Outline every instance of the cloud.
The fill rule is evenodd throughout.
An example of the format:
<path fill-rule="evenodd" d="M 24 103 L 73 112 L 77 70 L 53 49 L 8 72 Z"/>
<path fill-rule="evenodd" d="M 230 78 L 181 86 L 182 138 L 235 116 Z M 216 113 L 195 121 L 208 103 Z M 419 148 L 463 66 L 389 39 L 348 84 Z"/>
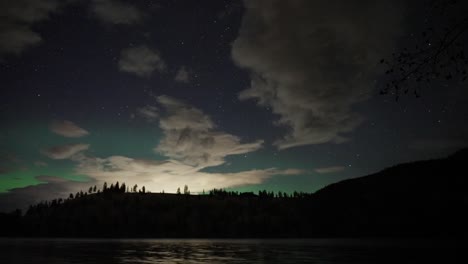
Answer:
<path fill-rule="evenodd" d="M 76 138 L 85 136 L 89 134 L 89 132 L 82 128 L 81 128 L 72 122 L 70 121 L 64 120 L 62 121 L 55 121 L 51 123 L 50 130 L 53 132 L 57 134 L 65 137 Z"/>
<path fill-rule="evenodd" d="M 159 116 L 158 108 L 154 106 L 148 106 L 150 105 L 136 109 L 138 114 L 146 119 L 151 122 L 156 120 L 160 117 Z"/>
<path fill-rule="evenodd" d="M 54 0 L 18 0 L 14 1 L 0 1 L 0 58 L 6 54 L 13 54 L 18 55 L 28 48 L 37 45 L 42 41 L 42 37 L 32 29 L 32 25 L 37 22 L 40 22 L 48 19 L 50 14 L 59 10 L 60 5 L 58 1 Z"/>
<path fill-rule="evenodd" d="M 224 157 L 231 155 L 242 154 L 255 151 L 261 148 L 263 141 L 259 140 L 249 143 L 242 143 L 238 137 L 224 132 L 217 131 L 215 125 L 210 118 L 200 110 L 168 96 L 159 96 L 157 99 L 158 103 L 166 110 L 166 115 L 160 118 L 159 124 L 164 134 L 164 138 L 160 142 L 154 150 L 168 157 L 189 165 L 201 167 L 216 166 L 224 163 Z"/>
<path fill-rule="evenodd" d="M 90 176 L 98 182 L 115 182 L 113 181 L 125 182 L 132 185 L 136 183 L 140 186 L 145 186 L 147 190 L 158 191 L 175 192 L 177 188 L 186 185 L 194 192 L 199 192 L 216 188 L 227 188 L 261 183 L 265 180 L 275 175 L 295 175 L 303 172 L 299 170 L 281 170 L 273 168 L 258 170 L 251 170 L 232 173 L 209 173 L 200 171 L 199 168 L 181 163 L 174 160 L 168 160 L 162 161 L 137 159 L 121 156 L 113 156 L 106 158 L 94 158 L 82 156 L 81 160 L 76 172 Z"/>
<path fill-rule="evenodd" d="M 86 182 L 79 182 L 67 180 L 60 177 L 42 175 L 36 177 L 36 180 L 40 181 L 41 183 L 37 185 L 28 186 L 26 187 L 13 189 L 6 193 L 0 193 L 0 211 L 8 212 L 18 208 L 26 210 L 28 205 L 34 204 L 40 201 L 49 200 L 60 198 L 67 198 L 70 192 L 74 194 L 78 191 L 83 190 L 83 191 L 87 190 L 90 186 L 96 183 L 92 181 Z"/>
<path fill-rule="evenodd" d="M 219 130 L 209 117 L 199 109 L 169 96 L 158 96 L 156 102 L 158 107 L 150 109 L 158 112 L 159 127 L 163 130 L 163 137 L 154 150 L 167 157 L 159 160 L 134 158 L 123 156 L 93 157 L 83 152 L 90 147 L 85 144 L 78 144 L 53 147 L 42 152 L 53 159 L 69 159 L 75 163 L 74 172 L 78 175 L 85 175 L 89 177 L 89 182 L 75 182 L 60 178 L 42 176 L 37 179 L 47 183 L 11 190 L 5 194 L 0 194 L 0 210 L 11 209 L 22 207 L 43 200 L 67 197 L 70 192 L 74 193 L 80 190 L 87 190 L 88 186 L 96 185 L 101 186 L 105 182 L 111 183 L 116 181 L 123 182 L 130 186 L 136 184 L 140 186 L 145 186 L 147 190 L 154 191 L 176 192 L 177 188 L 188 185 L 192 193 L 196 193 L 215 188 L 228 188 L 255 184 L 259 184 L 274 176 L 289 176 L 305 173 L 297 169 L 280 169 L 276 168 L 254 169 L 227 173 L 202 171 L 206 168 L 224 164 L 226 156 L 248 153 L 261 149 L 263 141 L 259 140 L 248 143 L 242 143 L 238 137 Z"/>
<path fill-rule="evenodd" d="M 327 167 L 319 168 L 315 169 L 315 172 L 322 174 L 335 173 L 343 171 L 346 168 L 343 166 L 330 166 L 332 167 Z"/>
<path fill-rule="evenodd" d="M 128 25 L 138 23 L 143 19 L 144 15 L 139 9 L 132 5 L 126 3 L 122 1 L 114 0 L 93 0 L 91 4 L 91 9 L 93 14 L 100 20 L 105 23 L 110 24 L 121 24 Z"/>
<path fill-rule="evenodd" d="M 177 72 L 174 79 L 176 82 L 185 83 L 189 83 L 191 80 L 191 74 L 192 74 L 190 70 L 187 70 L 185 66 L 181 66 Z"/>
<path fill-rule="evenodd" d="M 136 159 L 120 156 L 112 156 L 104 159 L 88 157 L 80 154 L 73 158 L 78 162 L 77 172 L 91 176 L 90 180 L 86 182 L 73 181 L 54 176 L 41 176 L 35 177 L 41 184 L 20 188 L 16 188 L 0 194 L 0 211 L 11 211 L 17 208 L 25 209 L 29 205 L 45 200 L 50 200 L 58 198 L 67 198 L 70 193 L 74 194 L 81 190 L 85 191 L 91 186 L 102 186 L 104 182 L 112 183 L 116 181 L 124 182 L 129 186 L 136 184 L 140 186 L 145 186 L 147 190 L 156 192 L 164 190 L 169 193 L 175 193 L 178 188 L 188 185 L 192 193 L 200 192 L 216 188 L 223 188 L 240 186 L 248 184 L 257 184 L 275 175 L 295 175 L 303 172 L 296 170 L 279 170 L 274 168 L 262 170 L 252 170 L 234 173 L 207 173 L 194 171 L 193 167 L 183 165 L 170 161 L 160 161 Z"/>
<path fill-rule="evenodd" d="M 42 42 L 43 40 L 40 34 L 33 29 L 34 24 L 49 19 L 51 14 L 59 12 L 63 7 L 72 3 L 77 3 L 83 1 L 67 0 L 16 0 L 14 1 L 0 1 L 0 58 L 7 54 L 19 55 L 25 50 Z M 144 18 L 144 14 L 134 6 L 123 1 L 115 0 L 92 0 L 90 3 L 90 8 L 93 14 L 101 21 L 108 24 L 134 24 L 139 22 Z"/>
<path fill-rule="evenodd" d="M 160 56 L 159 52 L 152 50 L 144 45 L 133 47 L 122 50 L 120 59 L 118 63 L 119 69 L 124 72 L 132 73 L 138 76 L 145 77 L 149 76 L 156 70 L 162 72 L 166 69 L 166 65 Z"/>
<path fill-rule="evenodd" d="M 294 169 L 278 169 L 274 168 L 258 169 L 228 173 L 204 172 L 203 169 L 224 164 L 227 156 L 247 153 L 255 151 L 261 148 L 263 141 L 259 140 L 243 144 L 239 138 L 223 131 L 219 131 L 209 116 L 204 113 L 199 109 L 169 96 L 160 96 L 156 98 L 159 113 L 158 120 L 164 136 L 154 150 L 167 158 L 160 160 L 150 160 L 140 159 L 123 156 L 112 156 L 103 158 L 97 157 L 91 157 L 81 153 L 71 157 L 77 163 L 76 173 L 89 176 L 98 182 L 108 182 L 117 181 L 132 184 L 145 185 L 148 190 L 159 191 L 163 189 L 167 192 L 175 192 L 177 188 L 186 185 L 194 192 L 216 188 L 225 188 L 262 183 L 265 180 L 275 175 L 294 175 L 303 173 L 303 171 Z"/>
<path fill-rule="evenodd" d="M 88 149 L 89 148 L 89 144 L 69 144 L 71 145 L 66 145 L 56 146 L 46 149 L 42 150 L 41 153 L 52 159 L 66 159 L 70 158 L 78 153 Z"/>
<path fill-rule="evenodd" d="M 18 55 L 28 48 L 35 46 L 43 41 L 41 35 L 32 28 L 35 23 L 44 21 L 48 19 L 52 13 L 57 13 L 63 7 L 72 3 L 78 3 L 82 1 L 68 0 L 16 0 L 14 1 L 0 1 L 0 59 L 6 54 L 13 54 Z M 134 6 L 123 1 L 117 0 L 92 0 L 89 6 L 93 15 L 101 21 L 108 24 L 124 24 L 128 25 L 141 22 L 144 17 L 144 13 Z"/>
<path fill-rule="evenodd" d="M 351 109 L 354 105 L 369 98 L 378 59 L 386 54 L 393 46 L 395 37 L 399 32 L 403 9 L 400 1 L 380 0 L 353 1 L 333 0 L 324 2 L 304 0 L 289 1 L 273 0 L 244 0 L 246 10 L 238 38 L 233 42 L 232 55 L 235 63 L 251 71 L 251 86 L 239 94 L 240 100 L 256 99 L 260 106 L 269 107 L 280 117 L 275 124 L 289 127 L 289 132 L 275 143 L 280 149 L 304 145 L 332 142 L 339 143 L 346 141 L 346 134 L 352 131 L 363 122 L 363 117 Z"/>
<path fill-rule="evenodd" d="M 16 25 L 10 28 L 4 28 L 0 29 L 0 54 L 5 53 L 16 54 L 20 54 L 24 50 L 29 47 L 33 46 L 41 42 L 43 40 L 38 33 L 34 32 L 27 27 L 23 26 Z"/>

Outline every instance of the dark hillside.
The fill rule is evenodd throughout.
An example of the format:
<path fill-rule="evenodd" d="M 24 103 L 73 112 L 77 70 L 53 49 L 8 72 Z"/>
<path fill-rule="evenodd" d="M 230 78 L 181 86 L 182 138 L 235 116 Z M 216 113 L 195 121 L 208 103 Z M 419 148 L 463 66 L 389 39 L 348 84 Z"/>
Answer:
<path fill-rule="evenodd" d="M 421 161 L 398 165 L 368 176 L 346 180 L 330 185 L 316 192 L 313 197 L 316 210 L 322 213 L 320 218 L 326 226 L 325 231 L 336 230 L 336 234 L 345 233 L 352 235 L 386 235 L 403 236 L 446 235 L 467 234 L 468 184 L 468 175 L 465 170 L 468 163 L 468 149 L 464 149 L 444 159 Z"/>

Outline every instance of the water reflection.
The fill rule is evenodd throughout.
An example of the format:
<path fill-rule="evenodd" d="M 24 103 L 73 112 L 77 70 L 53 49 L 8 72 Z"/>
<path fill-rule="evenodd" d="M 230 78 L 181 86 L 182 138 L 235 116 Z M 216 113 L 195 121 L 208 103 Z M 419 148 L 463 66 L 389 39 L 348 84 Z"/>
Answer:
<path fill-rule="evenodd" d="M 461 261 L 462 248 L 455 242 L 430 241 L 380 240 L 74 240 L 52 239 L 0 239 L 0 253 L 2 257 L 2 263 L 49 263 L 53 264 L 82 263 L 184 263 L 326 263 L 330 264 L 367 263 L 419 263 L 439 261 L 446 264 L 450 259 Z"/>

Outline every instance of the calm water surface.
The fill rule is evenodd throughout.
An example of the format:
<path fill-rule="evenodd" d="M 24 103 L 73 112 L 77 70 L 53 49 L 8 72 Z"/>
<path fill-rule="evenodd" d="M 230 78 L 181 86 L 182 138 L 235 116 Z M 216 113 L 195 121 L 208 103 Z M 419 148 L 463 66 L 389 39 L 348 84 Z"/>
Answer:
<path fill-rule="evenodd" d="M 466 263 L 468 248 L 458 241 L 396 240 L 362 240 L 338 239 L 284 240 L 177 240 L 172 239 L 154 240 L 147 239 L 105 240 L 73 239 L 0 239 L 0 263 L 4 264 L 41 263 L 47 264 L 88 263 L 98 264 L 111 263 L 321 263 L 326 264 L 373 263 Z"/>

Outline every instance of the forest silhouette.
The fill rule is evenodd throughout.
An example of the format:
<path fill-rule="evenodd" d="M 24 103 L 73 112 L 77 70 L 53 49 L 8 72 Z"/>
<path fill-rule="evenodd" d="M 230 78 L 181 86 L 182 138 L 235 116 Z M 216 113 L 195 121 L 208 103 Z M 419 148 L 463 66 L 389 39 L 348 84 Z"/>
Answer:
<path fill-rule="evenodd" d="M 368 176 L 345 180 L 328 186 L 314 193 L 295 192 L 291 193 L 262 191 L 242 193 L 217 189 L 201 194 L 190 194 L 188 185 L 174 194 L 147 192 L 144 187 L 132 186 L 117 183 L 100 187 L 92 186 L 85 192 L 81 191 L 64 199 L 57 199 L 32 205 L 24 214 L 19 210 L 0 214 L 0 236 L 25 237 L 100 237 L 139 238 L 297 238 L 320 237 L 467 237 L 468 181 L 466 174 L 466 165 L 468 161 L 468 149 L 464 149 L 446 158 L 415 162 L 398 165 Z"/>

